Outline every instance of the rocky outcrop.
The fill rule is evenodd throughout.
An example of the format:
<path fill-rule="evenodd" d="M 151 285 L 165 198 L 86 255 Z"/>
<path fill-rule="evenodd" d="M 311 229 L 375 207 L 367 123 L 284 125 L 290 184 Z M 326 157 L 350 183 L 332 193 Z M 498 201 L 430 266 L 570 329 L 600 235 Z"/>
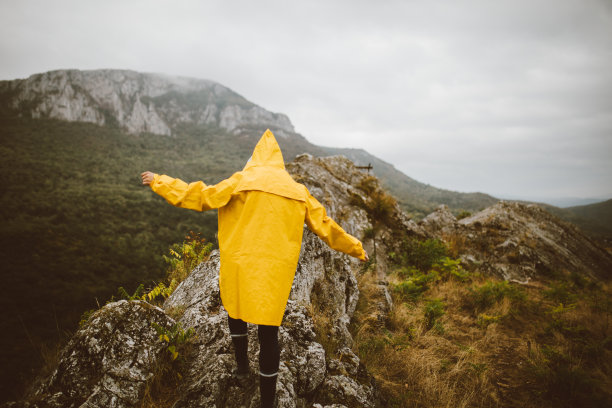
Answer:
<path fill-rule="evenodd" d="M 333 156 L 322 158 L 316 158 L 308 154 L 304 154 L 297 157 L 286 168 L 293 178 L 306 185 L 311 193 L 324 204 L 330 216 L 339 222 L 349 233 L 360 238 L 371 258 L 376 254 L 376 272 L 378 279 L 375 289 L 378 293 L 373 297 L 375 304 L 373 308 L 373 317 L 382 328 L 393 305 L 386 278 L 389 261 L 387 254 L 396 247 L 398 242 L 404 237 L 416 237 L 425 238 L 425 231 L 406 215 L 399 206 L 395 205 L 388 224 L 381 224 L 377 226 L 375 237 L 367 239 L 362 239 L 366 230 L 374 230 L 366 210 L 358 205 L 367 199 L 367 193 L 358 187 L 366 180 L 372 181 L 380 188 L 377 180 L 371 178 L 370 174 L 357 169 L 352 161 L 343 156 Z M 376 244 L 377 251 L 373 251 Z"/>
<path fill-rule="evenodd" d="M 47 407 L 134 407 L 140 400 L 146 383 L 153 375 L 153 368 L 164 348 L 164 344 L 157 340 L 158 335 L 150 323 L 155 323 L 162 327 L 169 328 L 175 323 L 164 311 L 143 301 L 130 301 L 122 300 L 107 305 L 93 314 L 86 325 L 76 333 L 61 353 L 58 366 L 49 377 L 42 380 L 33 387 L 28 402 L 8 404 L 5 406 Z"/>
<path fill-rule="evenodd" d="M 307 186 L 310 192 L 324 204 L 331 218 L 339 221 L 348 232 L 360 238 L 365 230 L 372 227 L 371 222 L 366 211 L 359 205 L 361 196 L 366 201 L 368 193 L 359 188 L 363 181 L 371 178 L 370 174 L 357 169 L 352 161 L 343 156 L 333 156 L 322 158 L 316 158 L 306 153 L 297 157 L 287 165 L 287 170 L 293 178 Z M 395 205 L 391 215 L 389 225 L 382 225 L 377 234 L 378 238 L 377 243 L 381 250 L 377 265 L 383 275 L 386 270 L 387 256 L 387 249 L 394 247 L 398 235 L 419 236 L 424 238 L 424 231 L 400 209 L 399 205 Z M 364 244 L 369 253 L 373 251 L 373 243 L 367 239 Z M 374 179 L 376 186 L 380 187 L 378 181 Z"/>
<path fill-rule="evenodd" d="M 595 278 L 609 278 L 612 271 L 612 256 L 595 242 L 573 225 L 558 218 L 537 205 L 501 201 L 494 205 L 469 217 L 457 221 L 446 206 L 442 206 L 423 220 L 420 225 L 429 235 L 452 243 L 458 248 L 464 263 L 476 267 L 482 272 L 507 280 L 522 283 L 526 283 L 533 279 L 544 278 L 557 275 L 565 272 L 582 274 Z"/>
<path fill-rule="evenodd" d="M 261 127 L 263 122 L 281 137 L 293 136 L 295 131 L 287 115 L 270 112 L 248 101 L 224 86 L 212 81 L 122 70 L 96 70 L 92 71 L 60 70 L 33 75 L 26 79 L 0 82 L 0 99 L 2 107 L 32 118 L 47 118 L 94 123 L 100 125 L 118 125 L 131 133 L 147 132 L 156 134 L 171 135 L 174 127 L 183 123 L 214 125 L 231 132 L 239 133 L 251 127 Z"/>
<path fill-rule="evenodd" d="M 375 406 L 375 390 L 371 379 L 360 364 L 359 359 L 351 350 L 352 338 L 347 329 L 359 295 L 354 274 L 360 267 L 354 261 L 327 248 L 314 234 L 306 230 L 301 254 L 291 294 L 280 331 L 281 361 L 277 389 L 278 407 L 308 407 L 317 402 L 369 407 Z M 189 365 L 179 392 L 180 398 L 176 405 L 182 407 L 206 407 L 210 406 L 235 407 L 256 407 L 259 399 L 256 375 L 252 376 L 248 385 L 242 387 L 231 377 L 231 371 L 235 365 L 231 342 L 227 325 L 227 314 L 220 303 L 218 281 L 219 257 L 216 251 L 208 261 L 194 270 L 165 303 L 163 308 L 186 307 L 180 322 L 185 326 L 194 327 L 198 338 L 192 355 L 186 357 Z M 325 313 L 325 318 L 331 319 L 333 330 L 324 341 L 334 343 L 333 351 L 329 355 L 314 332 L 315 313 Z M 256 326 L 249 324 L 249 358 L 253 374 L 258 372 L 258 343 Z M 313 306 L 314 298 L 325 303 L 325 307 Z"/>

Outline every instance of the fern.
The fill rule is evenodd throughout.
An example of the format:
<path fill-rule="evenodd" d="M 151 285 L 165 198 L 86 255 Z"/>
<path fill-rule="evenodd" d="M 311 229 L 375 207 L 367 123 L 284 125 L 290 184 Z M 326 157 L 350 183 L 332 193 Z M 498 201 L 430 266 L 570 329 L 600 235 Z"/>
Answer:
<path fill-rule="evenodd" d="M 156 331 L 159 337 L 159 340 L 168 344 L 166 348 L 169 353 L 172 361 L 176 360 L 179 356 L 179 350 L 181 346 L 190 341 L 195 332 L 193 328 L 183 329 L 181 323 L 177 323 L 168 329 L 152 321 L 151 325 Z"/>
<path fill-rule="evenodd" d="M 161 296 L 164 299 L 170 296 L 176 288 L 178 284 L 176 279 L 172 279 L 172 280 L 169 286 L 166 286 L 162 281 L 150 291 L 142 296 L 141 299 L 150 302 L 154 301 Z"/>
<path fill-rule="evenodd" d="M 128 295 L 130 294 L 122 287 L 118 287 L 118 295 L 119 299 L 134 300 L 140 300 L 144 291 L 144 285 L 140 284 L 132 295 Z M 113 298 L 110 299 L 113 300 Z"/>

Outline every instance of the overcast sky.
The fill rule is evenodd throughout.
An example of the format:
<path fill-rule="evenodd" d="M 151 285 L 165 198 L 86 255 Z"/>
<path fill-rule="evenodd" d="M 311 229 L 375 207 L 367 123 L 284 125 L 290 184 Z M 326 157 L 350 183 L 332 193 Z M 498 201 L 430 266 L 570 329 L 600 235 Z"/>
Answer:
<path fill-rule="evenodd" d="M 298 132 L 317 145 L 363 148 L 416 179 L 438 187 L 467 192 L 480 191 L 500 197 L 548 200 L 559 197 L 612 198 L 612 0 L 558 0 L 338 1 L 146 0 L 64 1 L 0 0 L 0 79 L 24 78 L 32 74 L 62 68 L 90 69 L 117 68 L 209 79 L 219 82 L 266 109 L 287 114 Z"/>

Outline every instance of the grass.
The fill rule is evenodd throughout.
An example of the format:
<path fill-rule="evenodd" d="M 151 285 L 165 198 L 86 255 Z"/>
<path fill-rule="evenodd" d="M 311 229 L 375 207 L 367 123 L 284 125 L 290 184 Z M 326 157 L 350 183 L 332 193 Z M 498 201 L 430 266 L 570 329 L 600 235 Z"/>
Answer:
<path fill-rule="evenodd" d="M 153 376 L 147 381 L 139 407 L 140 408 L 171 408 L 181 396 L 176 393 L 182 379 L 182 374 L 186 369 L 186 362 L 189 357 L 193 349 L 193 343 L 190 341 L 186 341 L 177 345 L 178 358 L 173 359 L 171 354 L 166 353 L 162 353 L 161 358 L 157 360 L 153 369 Z"/>
<path fill-rule="evenodd" d="M 399 265 L 388 276 L 395 306 L 386 319 L 385 325 L 380 327 L 373 307 L 378 301 L 375 276 L 371 271 L 358 276 L 358 282 L 361 295 L 351 328 L 355 342 L 354 350 L 380 386 L 384 407 L 594 407 L 609 406 L 612 402 L 612 331 L 610 324 L 612 313 L 611 293 L 607 284 L 593 282 L 583 276 L 559 271 L 556 278 L 523 286 L 481 276 L 477 270 L 463 271 L 460 278 L 439 268 L 426 271 L 413 266 Z M 437 272 L 437 277 L 422 279 Z"/>

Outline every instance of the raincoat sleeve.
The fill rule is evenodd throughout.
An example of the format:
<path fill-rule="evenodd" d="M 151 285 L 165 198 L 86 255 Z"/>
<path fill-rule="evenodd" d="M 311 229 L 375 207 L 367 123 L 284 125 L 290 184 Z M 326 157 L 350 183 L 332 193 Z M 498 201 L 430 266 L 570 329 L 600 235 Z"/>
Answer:
<path fill-rule="evenodd" d="M 207 185 L 201 181 L 193 182 L 189 184 L 177 178 L 173 178 L 166 175 L 155 174 L 154 178 L 150 186 L 153 191 L 166 199 L 166 201 L 174 206 L 199 211 L 203 211 L 218 208 L 224 206 L 231 198 L 233 192 L 238 182 L 238 178 L 237 173 L 215 185 Z"/>
<path fill-rule="evenodd" d="M 306 216 L 305 218 L 307 226 L 329 246 L 333 249 L 347 254 L 365 261 L 365 252 L 360 241 L 358 239 L 347 233 L 333 220 L 327 216 L 326 211 L 321 203 L 308 193 L 306 201 Z"/>

